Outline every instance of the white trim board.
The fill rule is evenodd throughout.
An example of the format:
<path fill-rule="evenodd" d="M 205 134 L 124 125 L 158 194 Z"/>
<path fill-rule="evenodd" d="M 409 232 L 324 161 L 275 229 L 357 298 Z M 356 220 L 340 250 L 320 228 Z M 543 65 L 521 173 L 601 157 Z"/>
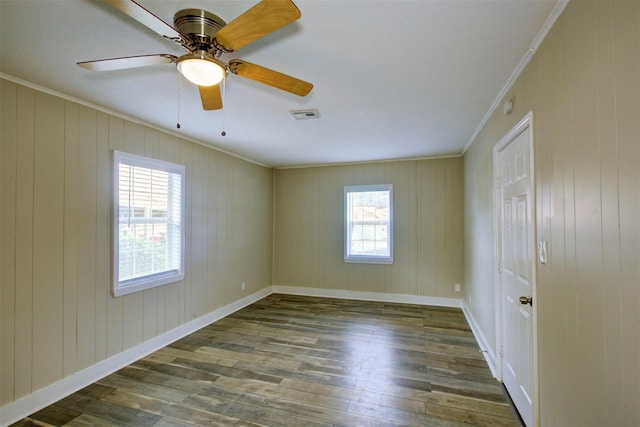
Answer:
<path fill-rule="evenodd" d="M 509 78 L 496 97 L 483 118 L 478 125 L 462 151 L 463 156 L 465 154 L 487 122 L 491 116 L 501 103 L 503 99 L 515 83 L 517 79 L 523 71 L 526 66 L 537 51 L 544 39 L 566 7 L 570 0 L 558 0 L 556 4 L 540 30 L 531 44 L 528 50 L 523 56 Z"/>
<path fill-rule="evenodd" d="M 174 342 L 179 339 L 231 314 L 271 294 L 273 288 L 267 287 L 255 293 L 211 312 L 126 350 L 83 370 L 45 387 L 0 408 L 0 426 L 7 426 L 59 400 L 63 397 L 75 392 L 136 361 Z"/>
<path fill-rule="evenodd" d="M 480 347 L 480 351 L 483 355 L 493 376 L 497 379 L 497 360 L 495 351 L 489 344 L 480 327 L 466 303 L 463 302 L 461 307 L 474 336 Z"/>
<path fill-rule="evenodd" d="M 428 156 L 408 158 L 393 158 L 377 160 L 361 161 L 334 163 L 312 164 L 307 164 L 292 166 L 274 166 L 273 169 L 278 170 L 313 168 L 358 165 L 362 165 L 397 162 L 407 162 L 429 160 L 434 160 L 463 157 L 462 153 L 456 154 L 434 156 Z"/>
<path fill-rule="evenodd" d="M 397 294 L 373 292 L 347 291 L 349 290 L 298 287 L 274 285 L 273 288 L 273 293 L 330 298 L 338 298 L 356 300 L 383 302 L 388 302 L 436 306 L 460 308 L 462 299 L 441 297 L 432 297 L 403 294 Z"/>

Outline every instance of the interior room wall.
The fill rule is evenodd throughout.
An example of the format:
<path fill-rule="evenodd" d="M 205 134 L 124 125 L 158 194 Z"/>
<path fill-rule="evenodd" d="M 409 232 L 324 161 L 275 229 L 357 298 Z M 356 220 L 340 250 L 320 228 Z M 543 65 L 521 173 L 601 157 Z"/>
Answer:
<path fill-rule="evenodd" d="M 548 241 L 548 264 L 537 264 L 537 310 L 539 357 L 540 425 L 567 426 L 640 425 L 640 319 L 638 307 L 640 303 L 640 206 L 640 1 L 571 1 L 505 99 L 514 100 L 514 111 L 506 117 L 500 110 L 494 113 L 464 156 L 465 226 L 465 304 L 492 345 L 496 346 L 494 279 L 492 153 L 493 146 L 529 111 L 534 111 L 534 137 L 537 240 Z"/>
<path fill-rule="evenodd" d="M 386 294 L 386 299 L 398 295 L 437 298 L 458 298 L 463 294 L 454 292 L 454 283 L 462 284 L 463 264 L 463 223 L 462 158 L 451 158 L 389 162 L 275 170 L 275 197 L 276 219 L 275 230 L 274 285 L 326 290 L 330 295 L 336 295 L 336 291 Z M 394 265 L 357 264 L 344 262 L 344 216 L 343 197 L 344 185 L 393 184 L 394 222 Z"/>
<path fill-rule="evenodd" d="M 270 291 L 272 275 L 273 187 L 273 169 L 251 163 L 185 140 L 7 80 L 1 80 L 0 205 L 1 264 L 0 279 L 1 301 L 0 406 L 6 405 L 184 324 L 266 288 Z M 186 275 L 184 281 L 116 298 L 110 296 L 110 223 L 111 153 L 114 149 L 186 165 Z"/>

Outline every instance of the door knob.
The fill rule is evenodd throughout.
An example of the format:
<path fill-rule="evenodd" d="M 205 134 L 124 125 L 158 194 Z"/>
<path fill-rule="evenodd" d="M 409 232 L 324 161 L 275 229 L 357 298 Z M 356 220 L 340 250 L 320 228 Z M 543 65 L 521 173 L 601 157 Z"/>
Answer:
<path fill-rule="evenodd" d="M 532 298 L 530 295 L 529 297 L 525 296 L 521 296 L 519 299 L 520 303 L 524 305 L 527 304 L 531 305 L 532 307 Z"/>

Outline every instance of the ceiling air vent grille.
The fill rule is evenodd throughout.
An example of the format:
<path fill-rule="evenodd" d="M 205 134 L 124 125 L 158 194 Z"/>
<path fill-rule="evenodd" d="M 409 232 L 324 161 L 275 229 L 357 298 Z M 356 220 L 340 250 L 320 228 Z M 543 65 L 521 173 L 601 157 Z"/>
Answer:
<path fill-rule="evenodd" d="M 303 120 L 316 119 L 320 118 L 320 114 L 318 110 L 316 109 L 310 109 L 308 110 L 290 110 L 290 112 L 295 119 L 298 120 Z"/>

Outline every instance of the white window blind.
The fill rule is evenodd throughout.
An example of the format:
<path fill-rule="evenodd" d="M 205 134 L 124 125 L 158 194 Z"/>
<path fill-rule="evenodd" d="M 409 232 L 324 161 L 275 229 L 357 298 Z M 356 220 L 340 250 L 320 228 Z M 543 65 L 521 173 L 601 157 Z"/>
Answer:
<path fill-rule="evenodd" d="M 184 166 L 116 151 L 114 157 L 114 295 L 118 296 L 184 279 L 183 249 L 184 245 L 183 219 L 184 211 Z"/>
<path fill-rule="evenodd" d="M 344 191 L 345 217 L 345 262 L 378 263 L 388 264 L 393 263 L 392 184 L 379 185 L 346 186 Z"/>

